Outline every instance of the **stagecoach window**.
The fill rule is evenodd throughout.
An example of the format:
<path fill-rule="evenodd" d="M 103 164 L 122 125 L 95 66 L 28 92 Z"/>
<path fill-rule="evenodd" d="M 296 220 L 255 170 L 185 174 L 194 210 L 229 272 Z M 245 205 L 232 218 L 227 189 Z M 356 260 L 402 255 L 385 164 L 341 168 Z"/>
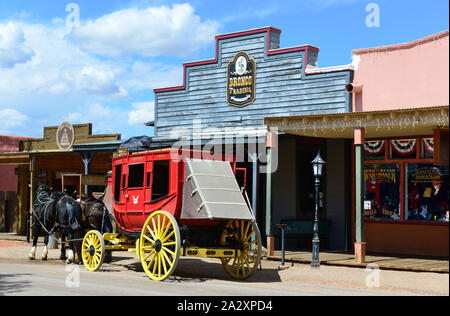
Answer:
<path fill-rule="evenodd" d="M 166 196 L 169 194 L 169 182 L 170 170 L 169 165 L 170 167 L 169 161 L 154 161 L 153 168 L 152 196 L 152 202 Z"/>
<path fill-rule="evenodd" d="M 122 165 L 119 165 L 115 166 L 115 170 L 114 189 L 114 198 L 116 202 L 119 202 L 120 200 L 120 189 L 121 179 L 122 169 Z"/>
<path fill-rule="evenodd" d="M 144 164 L 139 164 L 137 165 L 130 165 L 129 167 L 128 184 L 128 188 L 134 188 L 143 187 L 144 185 Z"/>

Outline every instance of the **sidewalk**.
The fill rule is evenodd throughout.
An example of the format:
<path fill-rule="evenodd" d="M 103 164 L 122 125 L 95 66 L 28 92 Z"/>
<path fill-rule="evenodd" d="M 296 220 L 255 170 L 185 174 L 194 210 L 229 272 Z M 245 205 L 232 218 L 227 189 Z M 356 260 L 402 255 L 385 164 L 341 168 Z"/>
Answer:
<path fill-rule="evenodd" d="M 0 232 L 0 240 L 15 241 L 22 242 L 26 242 L 26 236 L 19 235 L 14 233 L 6 233 Z M 43 238 L 40 238 L 40 242 L 42 239 Z"/>
<path fill-rule="evenodd" d="M 376 264 L 381 270 L 394 270 L 401 271 L 422 272 L 449 273 L 449 260 L 443 259 L 431 259 L 413 258 L 390 256 L 384 256 L 366 255 L 366 264 L 362 265 L 355 262 L 354 255 L 353 253 L 336 252 L 328 251 L 320 252 L 320 261 L 321 265 L 330 266 L 337 266 L 361 268 L 365 268 L 370 264 Z M 293 262 L 295 263 L 310 264 L 312 259 L 312 255 L 310 251 L 285 251 L 285 265 L 289 265 Z M 281 261 L 281 251 L 275 251 L 274 255 L 266 258 L 269 260 Z"/>

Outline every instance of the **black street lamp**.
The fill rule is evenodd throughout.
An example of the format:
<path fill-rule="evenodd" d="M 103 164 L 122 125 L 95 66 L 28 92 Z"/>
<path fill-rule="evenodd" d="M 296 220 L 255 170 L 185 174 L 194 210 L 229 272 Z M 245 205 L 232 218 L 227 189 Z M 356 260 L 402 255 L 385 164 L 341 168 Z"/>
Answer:
<path fill-rule="evenodd" d="M 320 268 L 319 257 L 319 247 L 320 243 L 319 236 L 319 221 L 318 217 L 319 205 L 319 196 L 320 178 L 322 177 L 323 167 L 327 164 L 322 158 L 319 151 L 317 157 L 311 162 L 313 166 L 313 170 L 315 181 L 315 210 L 314 231 L 313 229 L 314 234 L 313 238 L 312 261 L 311 268 Z"/>

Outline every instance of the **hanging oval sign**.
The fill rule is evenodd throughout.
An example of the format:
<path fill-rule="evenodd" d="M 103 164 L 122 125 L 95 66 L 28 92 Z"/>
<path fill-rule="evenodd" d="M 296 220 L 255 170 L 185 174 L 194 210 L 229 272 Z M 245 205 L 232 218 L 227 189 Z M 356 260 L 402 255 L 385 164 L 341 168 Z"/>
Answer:
<path fill-rule="evenodd" d="M 74 143 L 75 137 L 75 135 L 73 127 L 70 123 L 66 122 L 63 122 L 58 128 L 56 135 L 56 140 L 58 147 L 62 150 L 67 151 L 71 149 Z"/>
<path fill-rule="evenodd" d="M 228 65 L 227 96 L 227 101 L 231 106 L 240 107 L 244 107 L 254 102 L 255 100 L 255 85 L 256 63 L 254 59 L 250 58 L 246 52 L 238 52 L 233 59 Z"/>

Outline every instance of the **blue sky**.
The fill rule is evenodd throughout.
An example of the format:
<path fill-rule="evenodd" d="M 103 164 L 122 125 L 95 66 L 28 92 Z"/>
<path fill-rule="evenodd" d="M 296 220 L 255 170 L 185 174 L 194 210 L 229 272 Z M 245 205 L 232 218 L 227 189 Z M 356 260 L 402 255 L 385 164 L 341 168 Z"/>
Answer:
<path fill-rule="evenodd" d="M 143 122 L 152 118 L 154 96 L 153 89 L 182 84 L 182 63 L 213 58 L 215 54 L 215 35 L 272 25 L 282 30 L 281 47 L 286 47 L 310 44 L 320 47 L 319 66 L 325 67 L 352 63 L 351 50 L 412 41 L 448 29 L 449 19 L 449 1 L 435 0 L 429 2 L 398 0 L 339 0 L 265 1 L 261 0 L 221 1 L 194 0 L 188 1 L 142 0 L 118 1 L 56 0 L 38 1 L 20 0 L 10 1 L 0 0 L 0 134 L 41 137 L 43 126 L 57 125 L 67 120 L 73 123 L 93 122 L 95 133 L 120 133 L 126 138 L 138 135 L 151 135 L 153 130 L 143 126 Z M 380 26 L 371 28 L 366 25 L 367 6 L 373 2 L 380 8 Z M 72 2 L 79 6 L 80 26 L 69 27 L 66 22 L 67 15 L 66 6 Z"/>

